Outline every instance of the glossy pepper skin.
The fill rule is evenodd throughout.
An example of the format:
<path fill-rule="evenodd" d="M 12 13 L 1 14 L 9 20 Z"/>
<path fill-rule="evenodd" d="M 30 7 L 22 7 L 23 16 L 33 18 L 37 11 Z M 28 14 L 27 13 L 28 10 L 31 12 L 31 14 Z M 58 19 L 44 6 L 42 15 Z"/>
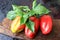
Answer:
<path fill-rule="evenodd" d="M 37 32 L 38 32 L 39 24 L 39 19 L 33 16 L 29 18 L 30 20 L 34 22 L 35 25 L 34 26 L 35 32 L 33 32 L 29 29 L 26 27 L 25 28 L 25 35 L 29 38 L 34 38 Z"/>
<path fill-rule="evenodd" d="M 19 16 L 18 16 L 12 21 L 11 25 L 11 29 L 12 33 L 15 33 L 20 32 L 25 28 L 25 24 L 20 25 L 20 21 L 21 17 Z"/>
<path fill-rule="evenodd" d="M 49 34 L 52 30 L 52 19 L 50 15 L 44 15 L 40 17 L 40 29 L 42 32 L 42 34 L 46 34 L 44 35 Z"/>

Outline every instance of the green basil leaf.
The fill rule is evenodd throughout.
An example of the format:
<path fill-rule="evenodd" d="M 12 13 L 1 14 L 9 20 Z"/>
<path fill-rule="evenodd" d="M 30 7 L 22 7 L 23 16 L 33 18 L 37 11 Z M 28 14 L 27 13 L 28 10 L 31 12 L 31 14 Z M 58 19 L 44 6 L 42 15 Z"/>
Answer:
<path fill-rule="evenodd" d="M 50 12 L 47 8 L 40 4 L 39 4 L 32 10 L 35 12 L 37 13 L 35 14 L 40 14 L 40 15 L 44 14 L 48 14 Z"/>
<path fill-rule="evenodd" d="M 16 13 L 13 11 L 9 11 L 7 15 L 7 18 L 11 20 L 12 20 L 16 17 Z"/>
<path fill-rule="evenodd" d="M 19 6 L 15 5 L 12 5 L 13 10 L 19 9 Z"/>
<path fill-rule="evenodd" d="M 21 19 L 20 22 L 21 20 L 20 24 L 25 24 L 27 20 L 29 17 L 34 15 L 34 11 L 31 10 L 30 12 L 26 13 L 25 12 Z"/>
<path fill-rule="evenodd" d="M 24 23 L 26 23 L 26 22 L 29 17 L 28 13 L 27 15 L 26 13 L 23 17 L 24 19 Z"/>
<path fill-rule="evenodd" d="M 18 8 L 19 9 L 27 12 L 30 11 L 29 7 L 27 6 L 22 6 L 12 5 L 14 11 L 15 10 Z"/>
<path fill-rule="evenodd" d="M 23 14 L 23 13 L 20 9 L 16 9 L 15 11 L 17 16 L 22 16 Z"/>
<path fill-rule="evenodd" d="M 27 26 L 33 33 L 35 29 L 34 26 L 34 22 L 33 22 L 29 20 L 26 24 L 26 28 Z"/>
<path fill-rule="evenodd" d="M 21 10 L 19 6 L 15 5 L 12 5 L 13 9 L 16 13 L 17 16 L 22 16 L 23 15 L 23 11 Z"/>
<path fill-rule="evenodd" d="M 33 1 L 32 9 L 34 9 L 36 6 L 37 5 L 36 0 Z"/>
<path fill-rule="evenodd" d="M 20 25 L 25 24 L 24 22 L 24 18 L 22 16 L 20 20 Z"/>
<path fill-rule="evenodd" d="M 28 12 L 29 17 L 35 15 L 35 12 L 32 10 L 29 11 L 31 12 Z"/>
<path fill-rule="evenodd" d="M 30 11 L 29 7 L 27 6 L 19 6 L 21 10 L 22 9 L 24 11 L 28 11 L 26 12 Z"/>
<path fill-rule="evenodd" d="M 27 20 L 29 17 L 34 15 L 34 11 L 29 11 L 31 12 L 25 13 L 24 14 L 21 19 L 20 22 L 21 20 L 20 24 L 25 24 Z"/>
<path fill-rule="evenodd" d="M 20 20 L 20 25 L 25 24 L 28 18 L 29 18 L 28 14 L 24 14 Z"/>

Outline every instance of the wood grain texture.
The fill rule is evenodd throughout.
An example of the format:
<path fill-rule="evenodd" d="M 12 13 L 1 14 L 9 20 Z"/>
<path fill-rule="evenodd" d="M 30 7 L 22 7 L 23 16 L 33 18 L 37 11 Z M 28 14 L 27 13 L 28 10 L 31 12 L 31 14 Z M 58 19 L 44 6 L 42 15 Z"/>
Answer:
<path fill-rule="evenodd" d="M 0 33 L 3 33 L 3 34 L 10 36 L 14 38 L 15 37 L 15 38 L 19 38 L 24 40 L 60 40 L 60 19 L 53 19 L 53 28 L 50 34 L 47 35 L 43 35 L 40 30 L 38 32 L 35 38 L 34 39 L 30 39 L 26 37 L 23 30 L 21 33 L 15 34 L 12 33 L 9 28 L 10 28 L 10 25 L 9 25 L 10 23 L 9 22 L 11 22 L 10 20 L 7 22 L 7 25 L 6 22 L 8 19 L 5 18 L 4 20 L 2 21 L 2 25 L 0 25 L 0 29 L 1 30 Z M 5 23 L 5 24 L 4 23 Z M 8 26 L 7 26 L 8 25 Z M 8 28 L 7 27 L 8 27 Z"/>

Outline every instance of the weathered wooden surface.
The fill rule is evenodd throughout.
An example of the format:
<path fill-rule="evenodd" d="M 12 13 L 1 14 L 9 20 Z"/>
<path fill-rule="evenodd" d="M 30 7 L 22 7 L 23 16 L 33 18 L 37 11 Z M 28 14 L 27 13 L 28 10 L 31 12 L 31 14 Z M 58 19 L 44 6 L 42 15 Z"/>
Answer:
<path fill-rule="evenodd" d="M 41 40 L 60 40 L 60 19 L 53 19 L 53 28 L 51 33 L 47 35 L 43 35 L 40 30 L 39 32 L 38 30 L 38 32 L 35 38 L 34 39 L 30 39 L 25 36 L 24 31 L 20 33 L 16 34 L 18 35 L 12 33 L 10 30 L 10 27 L 11 21 L 6 18 L 5 18 L 1 24 L 0 25 L 0 31 L 1 29 L 0 33 L 2 33 L 9 36 L 18 38 L 26 40 L 38 40 L 36 39 Z M 7 21 L 7 22 L 6 23 L 6 21 Z M 8 26 L 7 27 L 7 25 L 8 25 Z"/>

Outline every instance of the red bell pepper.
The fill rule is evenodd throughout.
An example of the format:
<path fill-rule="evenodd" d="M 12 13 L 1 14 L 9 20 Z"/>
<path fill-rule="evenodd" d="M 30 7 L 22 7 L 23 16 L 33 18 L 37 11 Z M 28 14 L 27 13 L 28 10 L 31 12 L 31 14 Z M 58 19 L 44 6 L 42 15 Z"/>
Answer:
<path fill-rule="evenodd" d="M 25 28 L 25 35 L 29 38 L 34 38 L 38 30 L 39 26 L 39 19 L 33 16 L 34 17 L 30 17 L 29 19 L 34 22 L 35 25 L 34 26 L 35 31 L 33 32 L 29 29 L 26 27 Z"/>
<path fill-rule="evenodd" d="M 43 34 L 49 34 L 51 32 L 52 28 L 52 19 L 50 15 L 43 15 L 42 17 L 41 15 L 40 22 L 40 30 L 41 30 Z"/>

